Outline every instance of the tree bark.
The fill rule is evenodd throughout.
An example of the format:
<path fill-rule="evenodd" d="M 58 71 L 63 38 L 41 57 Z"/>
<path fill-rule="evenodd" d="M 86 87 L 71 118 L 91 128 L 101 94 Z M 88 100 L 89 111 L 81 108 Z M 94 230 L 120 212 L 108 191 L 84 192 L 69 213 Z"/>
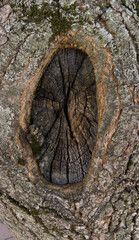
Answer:
<path fill-rule="evenodd" d="M 13 234 L 17 240 L 33 239 L 64 240 L 74 239 L 113 240 L 130 239 L 135 240 L 139 239 L 139 220 L 138 211 L 139 201 L 138 197 L 139 181 L 137 155 L 138 151 L 137 132 L 137 115 L 138 55 L 138 46 L 139 40 L 138 22 L 139 6 L 137 1 L 122 0 L 84 1 L 80 0 L 38 1 L 25 1 L 3 0 L 0 4 L 0 131 L 0 217 Z M 60 79 L 52 86 L 47 74 L 50 70 L 53 76 L 54 67 L 57 63 L 50 67 L 53 57 L 60 51 L 66 51 L 70 49 L 83 52 L 88 58 L 88 65 L 92 64 L 94 73 L 89 79 L 87 73 L 83 76 L 80 74 L 74 89 L 69 77 L 69 88 L 62 83 L 62 93 L 58 102 L 53 100 L 59 96 L 57 90 L 52 101 L 49 93 L 53 93 L 56 86 L 60 87 Z M 51 137 L 49 133 L 51 128 L 51 122 L 54 118 L 55 103 L 59 104 L 63 112 L 64 125 L 61 129 L 62 133 L 58 141 L 68 141 L 68 156 L 61 150 L 56 159 L 50 153 L 49 162 L 51 158 L 66 162 L 63 168 L 67 171 L 65 176 L 63 169 L 60 175 L 59 161 L 55 163 L 50 169 L 54 171 L 56 177 L 49 178 L 43 172 L 44 168 L 42 155 L 43 147 L 45 147 L 45 152 L 48 156 Z M 40 109 L 44 112 L 42 99 L 39 103 L 35 99 L 37 89 L 45 73 L 46 75 L 45 88 L 47 93 L 46 100 L 46 121 L 42 128 L 44 133 L 47 137 L 41 148 L 38 139 L 32 144 L 33 138 L 31 137 L 32 121 Z M 75 108 L 80 109 L 80 105 L 84 106 L 84 123 L 79 127 L 80 133 L 75 125 L 79 126 L 78 117 L 74 118 Z M 87 145 L 83 145 L 88 150 L 89 162 L 84 156 L 84 149 L 79 155 L 77 164 L 75 155 L 79 154 L 82 144 L 84 131 Z M 92 131 L 97 131 L 97 138 L 87 137 L 90 127 L 95 126 Z M 90 99 L 86 104 L 81 100 L 78 105 L 73 101 L 77 89 L 78 99 Z M 79 168 L 82 159 L 87 166 L 87 170 L 83 170 L 82 178 Z M 35 127 L 42 126 L 40 114 L 33 123 Z M 95 80 L 96 90 L 88 84 Z M 49 99 L 53 108 L 50 114 Z M 91 68 L 84 67 L 83 73 Z M 97 103 L 93 104 L 95 94 Z M 77 153 L 73 148 L 78 145 Z M 73 66 L 72 71 L 75 67 L 76 71 L 80 67 Z M 90 110 L 86 110 L 86 106 L 91 106 Z M 52 131 L 57 134 L 57 127 Z M 64 69 L 68 68 L 64 61 Z M 74 170 L 73 161 L 77 165 Z M 77 172 L 77 177 L 71 174 Z M 36 154 L 37 149 L 42 153 Z M 89 115 L 89 128 L 87 121 Z M 75 62 L 71 59 L 71 65 Z M 67 102 L 73 103 L 67 106 Z M 63 146 L 60 142 L 60 150 Z"/>

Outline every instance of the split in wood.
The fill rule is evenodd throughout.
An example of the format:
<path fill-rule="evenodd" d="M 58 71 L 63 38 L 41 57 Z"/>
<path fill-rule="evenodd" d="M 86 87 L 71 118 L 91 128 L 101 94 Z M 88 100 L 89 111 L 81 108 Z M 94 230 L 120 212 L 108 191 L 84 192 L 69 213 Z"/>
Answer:
<path fill-rule="evenodd" d="M 96 89 L 94 70 L 91 62 L 87 54 L 77 49 L 67 48 L 58 50 L 48 66 L 41 79 L 36 90 L 34 99 L 32 104 L 31 119 L 28 136 L 33 149 L 33 144 L 31 138 L 32 134 L 36 139 L 35 145 L 37 141 L 40 149 L 37 158 L 40 171 L 45 179 L 55 184 L 64 184 L 81 182 L 88 170 L 90 164 L 92 152 L 95 144 L 97 132 L 97 112 Z"/>

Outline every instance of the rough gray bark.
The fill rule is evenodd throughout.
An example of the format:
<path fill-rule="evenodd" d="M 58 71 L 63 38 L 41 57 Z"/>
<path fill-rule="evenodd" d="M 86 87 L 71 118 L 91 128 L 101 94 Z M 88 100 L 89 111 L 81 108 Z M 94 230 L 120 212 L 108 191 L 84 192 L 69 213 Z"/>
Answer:
<path fill-rule="evenodd" d="M 139 186 L 137 152 L 137 117 L 138 51 L 138 42 L 139 36 L 138 27 L 138 1 L 127 1 L 113 0 L 105 1 L 75 0 L 43 1 L 18 1 L 0 1 L 0 73 L 1 79 L 0 104 L 0 216 L 18 240 L 27 239 L 56 239 L 60 240 L 73 239 L 113 240 L 130 239 L 135 240 L 139 239 L 139 223 L 138 208 L 139 204 L 138 193 Z M 72 184 L 58 185 L 47 181 L 42 174 L 35 150 L 40 152 L 40 148 L 31 136 L 32 127 L 31 116 L 36 113 L 32 106 L 36 101 L 35 95 L 37 87 L 47 67 L 56 53 L 61 48 L 79 49 L 87 54 L 93 66 L 96 85 L 96 95 L 98 111 L 98 127 L 96 143 L 92 153 L 92 159 L 87 173 L 81 182 Z M 67 132 L 73 131 L 69 114 L 73 109 L 66 114 L 66 105 L 63 109 Z M 83 85 L 78 85 L 80 90 Z M 93 93 L 94 89 L 89 89 Z M 34 123 L 38 125 L 38 120 Z M 46 90 L 48 86 L 46 81 Z"/>

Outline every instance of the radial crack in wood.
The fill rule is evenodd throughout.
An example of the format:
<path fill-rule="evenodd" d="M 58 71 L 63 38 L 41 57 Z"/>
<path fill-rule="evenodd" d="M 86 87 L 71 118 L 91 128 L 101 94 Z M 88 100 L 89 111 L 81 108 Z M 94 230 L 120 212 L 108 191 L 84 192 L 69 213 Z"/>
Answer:
<path fill-rule="evenodd" d="M 33 149 L 33 143 L 30 136 L 34 135 L 38 143 L 40 150 L 37 158 L 40 171 L 45 179 L 55 184 L 64 184 L 81 182 L 88 170 L 90 163 L 93 149 L 95 144 L 97 132 L 97 112 L 96 89 L 94 70 L 91 62 L 87 54 L 78 49 L 66 48 L 58 50 L 52 59 L 41 79 L 36 90 L 34 99 L 32 105 L 31 118 L 28 137 Z"/>

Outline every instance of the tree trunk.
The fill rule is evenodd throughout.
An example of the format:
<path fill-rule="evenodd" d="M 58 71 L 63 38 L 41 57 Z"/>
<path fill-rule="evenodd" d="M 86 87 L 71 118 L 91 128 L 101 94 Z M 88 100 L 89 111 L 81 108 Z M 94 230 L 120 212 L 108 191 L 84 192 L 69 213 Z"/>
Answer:
<path fill-rule="evenodd" d="M 1 78 L 0 89 L 0 217 L 18 240 L 35 239 L 67 240 L 74 239 L 113 240 L 130 239 L 135 240 L 139 239 L 138 193 L 139 185 L 137 172 L 138 168 L 137 153 L 137 118 L 138 48 L 139 32 L 137 28 L 139 6 L 137 1 L 112 0 L 94 1 L 86 0 L 28 1 L 3 0 L 0 4 L 0 74 Z M 60 119 L 61 127 L 58 133 L 59 127 L 55 126 L 55 119 Z M 85 57 L 86 65 L 82 62 Z M 55 64 L 53 58 L 57 59 Z"/>

